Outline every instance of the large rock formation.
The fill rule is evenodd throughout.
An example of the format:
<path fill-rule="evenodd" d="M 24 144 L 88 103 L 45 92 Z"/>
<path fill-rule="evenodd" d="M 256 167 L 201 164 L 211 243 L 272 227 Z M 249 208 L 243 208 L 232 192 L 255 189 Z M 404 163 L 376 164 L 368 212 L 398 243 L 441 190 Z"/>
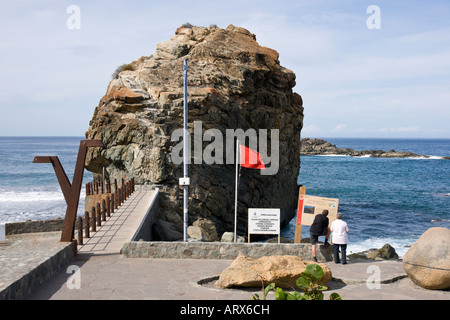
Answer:
<path fill-rule="evenodd" d="M 403 266 L 410 279 L 415 283 L 420 286 L 427 289 L 450 289 L 450 229 L 437 227 L 438 228 L 431 228 L 424 232 L 421 236 L 411 247 L 406 253 L 403 258 Z"/>
<path fill-rule="evenodd" d="M 278 287 L 289 289 L 298 288 L 296 281 L 305 270 L 307 265 L 314 264 L 314 262 L 301 260 L 301 257 L 284 255 L 286 256 L 264 256 L 258 259 L 254 259 L 246 256 L 240 256 L 226 269 L 221 273 L 219 278 L 215 285 L 220 288 L 241 287 L 259 287 L 273 283 Z M 327 264 L 319 263 L 324 273 L 318 284 L 324 284 L 332 279 L 332 273 Z"/>
<path fill-rule="evenodd" d="M 86 135 L 87 139 L 101 139 L 105 147 L 89 149 L 86 162 L 87 170 L 100 174 L 104 168 L 110 177 L 134 177 L 137 184 L 159 185 L 162 196 L 160 219 L 177 227 L 182 227 L 182 203 L 183 193 L 178 184 L 178 180 L 183 174 L 183 165 L 173 159 L 180 156 L 181 136 L 172 137 L 175 130 L 183 128 L 183 60 L 188 58 L 189 131 L 194 138 L 208 130 L 214 137 L 204 135 L 203 146 L 192 142 L 189 195 L 189 225 L 200 218 L 209 219 L 215 223 L 219 238 L 224 231 L 232 231 L 234 223 L 234 203 L 235 165 L 226 161 L 227 157 L 233 160 L 234 146 L 226 147 L 227 129 L 241 129 L 248 134 L 250 129 L 255 129 L 259 139 L 265 139 L 258 129 L 267 129 L 267 153 L 262 150 L 263 160 L 272 162 L 267 167 L 275 168 L 279 164 L 276 174 L 263 176 L 259 170 L 242 168 L 239 189 L 238 233 L 246 234 L 248 208 L 281 208 L 282 225 L 286 224 L 295 214 L 300 150 L 300 133 L 303 117 L 302 98 L 291 89 L 295 86 L 295 74 L 280 65 L 278 54 L 275 50 L 260 46 L 248 30 L 231 25 L 226 28 L 180 27 L 169 41 L 157 45 L 155 54 L 145 57 L 119 68 L 95 111 Z M 223 149 L 211 148 L 211 144 L 220 142 L 219 133 L 223 138 Z M 210 159 L 223 159 L 222 165 L 218 160 L 211 164 L 204 163 L 208 154 Z M 279 134 L 279 150 L 275 147 L 276 129 Z M 270 158 L 277 150 L 279 155 L 279 162 Z"/>

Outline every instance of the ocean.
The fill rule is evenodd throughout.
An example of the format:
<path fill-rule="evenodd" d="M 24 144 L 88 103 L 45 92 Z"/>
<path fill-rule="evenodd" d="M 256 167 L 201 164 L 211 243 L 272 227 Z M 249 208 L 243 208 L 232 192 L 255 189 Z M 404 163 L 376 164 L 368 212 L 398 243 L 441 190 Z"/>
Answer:
<path fill-rule="evenodd" d="M 306 194 L 339 199 L 339 210 L 343 215 L 343 220 L 347 222 L 350 231 L 347 253 L 354 253 L 373 248 L 380 248 L 387 243 L 394 247 L 400 258 L 424 231 L 432 227 L 443 227 L 450 228 L 450 160 L 441 159 L 445 156 L 450 156 L 450 139 L 364 139 L 336 138 L 322 138 L 341 148 L 352 148 L 356 150 L 368 150 L 373 149 L 407 151 L 431 156 L 431 159 L 419 158 L 381 158 L 338 156 L 301 156 L 301 166 L 298 183 L 306 187 Z M 295 232 L 295 218 L 283 231 L 282 236 L 293 240 Z M 303 226 L 302 237 L 309 237 L 309 227 Z"/>
<path fill-rule="evenodd" d="M 72 182 L 80 140 L 84 137 L 0 137 L 0 223 L 9 222 L 17 222 L 29 220 L 45 220 L 59 217 L 64 218 L 66 209 L 66 204 L 52 165 L 48 163 L 32 163 L 35 156 L 58 156 L 70 182 Z M 92 180 L 92 174 L 84 169 L 83 185 L 80 196 L 79 215 L 84 215 L 85 183 Z"/>
<path fill-rule="evenodd" d="M 358 252 L 372 248 L 380 248 L 386 243 L 390 243 L 401 257 L 423 232 L 432 227 L 443 227 L 450 228 L 450 160 L 443 160 L 441 156 L 450 156 L 450 139 L 366 139 L 322 138 L 342 148 L 348 147 L 357 150 L 376 149 L 406 151 L 433 156 L 431 159 L 404 159 L 398 158 L 392 159 L 340 156 L 301 156 L 301 166 L 298 182 L 306 187 L 306 194 L 339 199 L 339 210 L 350 228 L 348 249 L 348 253 Z M 53 155 L 58 156 L 70 181 L 72 180 L 79 144 L 83 137 L 0 137 L 0 223 L 17 221 L 54 219 L 65 215 L 66 204 L 52 166 L 48 164 L 37 164 L 31 163 L 35 155 Z M 84 183 L 92 180 L 92 173 L 85 170 L 78 214 L 83 215 L 85 194 Z M 295 237 L 295 217 L 288 226 L 282 230 L 282 236 L 291 239 Z M 303 237 L 309 237 L 309 227 L 303 226 Z"/>

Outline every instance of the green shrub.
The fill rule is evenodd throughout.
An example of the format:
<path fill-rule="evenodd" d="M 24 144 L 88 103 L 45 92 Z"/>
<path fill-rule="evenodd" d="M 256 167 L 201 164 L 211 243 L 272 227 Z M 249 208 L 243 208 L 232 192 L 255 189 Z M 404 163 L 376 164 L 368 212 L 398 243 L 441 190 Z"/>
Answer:
<path fill-rule="evenodd" d="M 283 291 L 283 288 L 275 287 L 274 283 L 269 284 L 267 287 L 263 288 L 263 299 L 264 301 L 270 291 L 274 290 L 275 300 L 323 300 L 324 296 L 323 291 L 328 289 L 326 286 L 318 284 L 324 273 L 322 268 L 317 264 L 309 264 L 296 281 L 297 286 L 301 289 L 302 293 L 295 291 L 291 292 Z M 329 300 L 342 300 L 339 294 L 335 293 L 331 293 Z M 259 294 L 254 294 L 251 300 L 260 300 Z"/>

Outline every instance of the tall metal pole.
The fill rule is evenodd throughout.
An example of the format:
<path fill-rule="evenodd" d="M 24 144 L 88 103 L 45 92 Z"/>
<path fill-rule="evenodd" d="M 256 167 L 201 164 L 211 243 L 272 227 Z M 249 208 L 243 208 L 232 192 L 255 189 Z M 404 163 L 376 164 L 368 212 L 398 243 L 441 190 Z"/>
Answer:
<path fill-rule="evenodd" d="M 239 178 L 240 154 L 239 156 L 240 148 L 240 143 L 238 139 L 236 141 L 236 166 L 235 185 L 235 203 L 234 232 L 234 241 L 236 244 L 237 240 L 237 219 L 238 193 Z"/>
<path fill-rule="evenodd" d="M 188 129 L 187 125 L 188 111 L 188 107 L 187 84 L 187 69 L 188 71 L 187 59 L 184 59 L 183 67 L 184 75 L 184 136 L 183 140 L 184 144 L 183 150 L 184 164 L 184 180 L 183 184 L 184 194 L 184 202 L 183 209 L 184 215 L 183 219 L 184 225 L 184 241 L 187 242 L 188 215 L 188 184 L 189 186 L 188 177 L 188 156 L 189 152 L 188 147 Z"/>

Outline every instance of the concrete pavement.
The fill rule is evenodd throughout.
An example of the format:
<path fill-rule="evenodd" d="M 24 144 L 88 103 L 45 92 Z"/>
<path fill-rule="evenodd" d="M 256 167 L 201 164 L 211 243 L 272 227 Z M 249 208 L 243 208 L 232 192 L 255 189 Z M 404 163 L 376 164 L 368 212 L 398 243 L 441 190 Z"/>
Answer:
<path fill-rule="evenodd" d="M 151 195 L 135 192 L 102 226 L 80 249 L 78 254 L 70 264 L 57 272 L 23 299 L 30 300 L 95 300 L 99 299 L 136 300 L 250 300 L 254 292 L 261 296 L 261 289 L 219 289 L 214 286 L 214 280 L 233 260 L 205 259 L 164 259 L 142 258 L 125 258 L 120 253 L 120 248 L 125 241 L 129 241 L 142 220 L 142 216 L 151 202 Z M 378 261 L 362 262 L 349 260 L 348 264 L 344 265 L 327 262 L 333 274 L 333 280 L 328 283 L 329 290 L 325 292 L 326 300 L 331 292 L 337 292 L 346 300 L 392 300 L 399 299 L 412 300 L 450 300 L 450 292 L 426 290 L 414 285 L 409 279 L 403 269 L 401 261 Z M 58 247 L 59 233 L 55 233 L 53 241 L 51 233 L 46 235 L 47 241 L 42 244 L 42 234 L 27 235 L 28 242 L 21 242 L 24 238 L 20 238 L 16 241 L 22 245 L 15 246 L 12 239 L 10 254 L 18 257 L 13 261 L 6 250 L 2 250 L 2 259 L 20 278 L 19 269 L 15 268 L 16 261 L 22 260 L 42 251 L 42 257 L 46 257 L 48 253 L 44 246 L 40 251 L 29 251 L 30 245 L 26 243 Z M 272 292 L 267 299 L 275 299 Z"/>
<path fill-rule="evenodd" d="M 101 299 L 140 300 L 144 299 L 181 300 L 251 300 L 253 293 L 261 293 L 260 289 L 218 289 L 213 286 L 213 281 L 207 281 L 218 275 L 231 264 L 232 260 L 167 259 L 125 258 L 119 254 L 97 254 L 81 253 L 75 259 L 72 265 L 79 267 L 79 288 L 74 288 L 76 283 L 72 280 L 67 284 L 70 274 L 64 269 L 59 272 L 49 281 L 35 290 L 25 299 L 36 300 L 60 299 L 58 300 Z M 393 261 L 374 262 L 357 262 L 344 265 L 337 265 L 332 262 L 327 262 L 332 271 L 334 280 L 328 283 L 330 289 L 325 292 L 325 299 L 332 292 L 337 292 L 346 300 L 384 300 L 409 299 L 424 300 L 428 299 L 437 300 L 450 300 L 450 292 L 425 290 L 413 284 L 405 275 L 401 262 Z M 372 280 L 381 279 L 379 286 Z M 272 293 L 268 299 L 274 299 Z M 207 283 L 201 285 L 198 281 Z"/>

